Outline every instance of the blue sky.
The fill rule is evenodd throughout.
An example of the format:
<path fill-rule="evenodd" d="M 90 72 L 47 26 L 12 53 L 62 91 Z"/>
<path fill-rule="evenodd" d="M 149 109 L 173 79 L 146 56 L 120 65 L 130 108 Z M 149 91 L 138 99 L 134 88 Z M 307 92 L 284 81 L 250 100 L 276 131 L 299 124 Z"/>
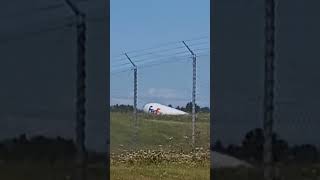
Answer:
<path fill-rule="evenodd" d="M 119 103 L 122 104 L 132 104 L 133 100 L 133 72 L 129 71 L 121 72 L 130 68 L 128 64 L 123 66 L 127 61 L 123 60 L 124 56 L 118 56 L 123 53 L 152 47 L 156 47 L 160 44 L 185 40 L 194 39 L 191 41 L 185 41 L 189 44 L 196 44 L 191 48 L 199 49 L 199 53 L 197 70 L 198 74 L 197 97 L 197 104 L 204 106 L 209 106 L 210 92 L 210 76 L 210 51 L 209 53 L 210 11 L 209 0 L 140 0 L 136 1 L 122 0 L 111 0 L 111 95 L 111 104 Z M 151 56 L 138 67 L 138 106 L 140 107 L 146 103 L 151 101 L 178 106 L 184 105 L 191 100 L 192 78 L 192 62 L 190 58 L 186 57 L 182 57 L 175 58 L 168 55 L 187 50 L 183 48 L 175 51 L 173 50 L 165 54 L 158 53 L 156 56 Z M 173 48 L 183 46 L 183 44 L 178 43 L 170 45 L 161 48 Z M 162 55 L 167 55 L 166 59 L 158 57 Z M 132 58 L 133 61 L 140 60 L 136 58 Z M 158 65 L 148 66 L 157 63 Z M 146 51 L 136 53 L 143 53 Z M 160 59 L 153 58 L 157 57 Z"/>

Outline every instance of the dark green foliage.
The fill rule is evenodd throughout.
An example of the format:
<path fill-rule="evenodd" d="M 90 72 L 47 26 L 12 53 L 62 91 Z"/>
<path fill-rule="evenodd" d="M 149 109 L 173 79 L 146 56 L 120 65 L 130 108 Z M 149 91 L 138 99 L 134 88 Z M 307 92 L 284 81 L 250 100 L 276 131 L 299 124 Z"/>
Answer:
<path fill-rule="evenodd" d="M 113 112 L 122 112 L 124 113 L 129 112 L 133 112 L 133 106 L 131 105 L 126 105 L 120 104 L 122 105 L 117 104 L 116 105 L 110 106 L 110 111 Z M 191 113 L 192 111 L 192 102 L 188 102 L 185 107 L 181 106 L 182 107 L 178 106 L 177 105 L 176 109 Z M 210 108 L 208 107 L 201 107 L 196 104 L 196 111 L 197 113 L 201 112 L 206 113 L 210 113 Z M 170 104 L 167 106 L 172 107 L 174 107 Z M 138 112 L 143 112 L 142 110 L 138 110 Z"/>
<path fill-rule="evenodd" d="M 192 111 L 192 102 L 188 102 L 185 107 L 179 106 L 176 107 L 176 109 L 180 109 L 179 110 L 191 113 Z M 210 108 L 208 107 L 200 107 L 200 106 L 196 104 L 196 113 L 202 112 L 205 113 L 210 113 Z"/>
<path fill-rule="evenodd" d="M 213 146 L 216 152 L 221 152 L 221 153 L 225 152 L 225 149 L 221 141 L 219 140 L 217 140 L 214 144 L 214 146 Z"/>
<path fill-rule="evenodd" d="M 67 140 L 60 137 L 54 138 L 50 138 L 42 136 L 36 136 L 29 139 L 27 137 L 24 133 L 18 137 L 20 138 L 15 138 L 3 141 L 0 146 L 0 156 L 1 160 L 8 161 L 19 161 L 23 160 L 23 161 L 27 160 L 38 161 L 48 161 L 52 162 L 58 160 L 65 160 L 63 161 L 73 160 L 76 150 L 75 146 L 72 140 Z"/>
<path fill-rule="evenodd" d="M 217 151 L 226 153 L 241 159 L 243 159 L 253 163 L 262 163 L 263 159 L 263 152 L 264 136 L 262 128 L 256 128 L 246 133 L 241 145 L 240 146 L 231 144 L 224 148 L 221 141 L 217 141 L 214 146 L 215 150 Z M 281 162 L 310 163 L 314 163 L 319 161 L 319 152 L 316 146 L 308 144 L 298 145 L 291 147 L 288 144 L 285 140 L 279 138 L 278 135 L 274 133 L 273 136 L 273 157 L 275 162 Z"/>
<path fill-rule="evenodd" d="M 129 105 L 119 105 L 118 104 L 111 106 L 110 109 L 111 112 L 133 112 L 133 106 Z"/>
<path fill-rule="evenodd" d="M 319 158 L 319 153 L 317 147 L 313 146 L 315 145 L 307 144 L 302 144 L 304 145 L 294 146 L 291 150 L 291 154 L 296 162 L 304 163 L 306 162 L 310 162 L 315 163 L 313 162 L 318 162 Z"/>
<path fill-rule="evenodd" d="M 242 142 L 242 156 L 246 158 L 247 159 L 259 161 L 262 161 L 264 137 L 262 129 L 260 129 L 258 128 L 248 132 L 245 136 L 244 140 Z"/>
<path fill-rule="evenodd" d="M 208 107 L 201 107 L 199 111 L 200 112 L 206 113 L 210 113 L 210 108 Z"/>
<path fill-rule="evenodd" d="M 192 102 L 188 102 L 190 103 L 187 103 L 185 107 L 180 107 L 180 110 L 191 113 L 192 111 Z M 200 108 L 201 107 L 196 104 L 195 106 L 196 108 L 196 112 L 199 112 Z"/>

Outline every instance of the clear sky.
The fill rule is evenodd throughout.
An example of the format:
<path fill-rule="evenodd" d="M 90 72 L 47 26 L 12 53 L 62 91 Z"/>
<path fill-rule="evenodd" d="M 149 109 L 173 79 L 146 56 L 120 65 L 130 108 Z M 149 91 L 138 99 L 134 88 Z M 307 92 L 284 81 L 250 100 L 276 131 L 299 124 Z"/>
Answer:
<path fill-rule="evenodd" d="M 209 50 L 210 14 L 209 0 L 141 0 L 137 1 L 123 0 L 111 0 L 111 74 L 111 104 L 133 104 L 133 71 L 121 72 L 131 67 L 130 65 L 120 66 L 124 63 L 128 63 L 120 55 L 125 52 L 153 47 L 170 42 L 178 42 L 183 40 L 196 39 L 187 43 L 200 45 L 191 47 L 194 49 L 201 49 L 201 56 L 198 57 L 197 77 L 198 81 L 197 90 L 197 104 L 204 106 L 209 106 L 210 90 L 209 76 L 210 72 L 210 54 Z M 187 50 L 183 48 L 178 50 L 169 52 L 165 54 L 158 53 L 157 55 L 149 56 L 147 61 L 143 61 L 138 69 L 138 103 L 139 109 L 145 103 L 153 101 L 176 106 L 184 105 L 191 101 L 192 79 L 192 62 L 190 58 L 173 58 L 167 55 Z M 178 47 L 184 45 L 179 43 L 171 46 L 162 47 L 168 49 Z M 169 57 L 156 59 L 164 55 Z M 154 63 L 155 62 L 159 65 L 149 66 Z M 133 62 L 138 59 L 132 58 Z"/>

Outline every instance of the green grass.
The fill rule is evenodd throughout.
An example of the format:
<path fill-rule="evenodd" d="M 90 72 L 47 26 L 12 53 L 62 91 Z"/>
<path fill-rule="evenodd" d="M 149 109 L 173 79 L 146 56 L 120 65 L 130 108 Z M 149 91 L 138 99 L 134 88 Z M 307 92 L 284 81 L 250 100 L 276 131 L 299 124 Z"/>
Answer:
<path fill-rule="evenodd" d="M 192 161 L 192 158 L 187 158 L 186 163 L 178 163 L 166 162 L 160 159 L 160 163 L 154 163 L 154 157 L 158 157 L 157 153 L 144 159 L 140 162 L 131 164 L 129 163 L 112 163 L 110 174 L 112 180 L 171 180 L 208 180 L 210 175 L 210 164 L 208 159 L 201 161 Z M 183 151 L 190 152 L 191 128 L 191 116 L 187 117 L 179 116 L 175 117 L 169 116 L 151 116 L 140 114 L 139 119 L 140 125 L 137 150 L 152 150 L 157 152 L 163 148 L 164 156 L 168 155 L 167 150 Z M 74 166 L 61 163 L 61 162 L 53 166 L 48 163 L 31 162 L 2 164 L 0 163 L 0 180 L 67 180 L 67 176 L 72 176 L 74 171 Z M 122 154 L 124 150 L 132 149 L 130 142 L 132 135 L 131 127 L 132 113 L 111 113 L 111 153 L 118 154 Z M 280 166 L 280 173 L 284 180 L 313 180 L 320 179 L 320 165 L 297 165 L 289 164 Z M 262 179 L 263 175 L 261 169 L 250 169 L 238 168 L 236 169 L 224 169 L 214 170 L 213 175 L 215 179 L 224 180 L 253 180 Z M 197 146 L 205 148 L 209 148 L 209 114 L 198 114 L 197 130 L 202 132 L 197 134 Z M 88 179 L 93 180 L 104 180 L 105 168 L 101 165 L 94 165 L 90 164 L 88 170 Z M 141 158 L 138 154 L 136 157 Z"/>
<path fill-rule="evenodd" d="M 158 150 L 162 144 L 161 148 L 174 150 L 178 151 L 182 149 L 186 151 L 190 150 L 191 130 L 191 117 L 177 116 L 178 117 L 168 116 L 152 116 L 141 114 L 138 117 L 140 125 L 137 149 L 145 149 Z M 111 165 L 111 175 L 112 179 L 126 180 L 135 179 L 147 180 L 166 179 L 171 180 L 194 179 L 205 180 L 209 179 L 209 173 L 210 169 L 208 160 L 205 165 L 191 166 L 186 166 L 186 164 L 181 164 L 161 163 L 157 165 L 153 164 L 136 164 L 132 165 L 119 163 Z M 111 151 L 114 153 L 120 153 L 124 150 L 133 148 L 130 142 L 133 133 L 130 126 L 132 119 L 132 114 L 118 113 L 111 113 Z M 280 172 L 281 180 L 313 180 L 320 179 L 320 166 L 312 165 L 296 165 L 288 164 L 280 167 Z M 236 168 L 234 169 L 220 169 L 214 170 L 213 175 L 215 179 L 224 180 L 252 180 L 263 179 L 263 175 L 262 168 L 252 169 Z M 197 135 L 197 146 L 207 148 L 209 144 L 209 130 L 210 126 L 209 119 L 209 114 L 199 114 L 197 121 L 197 129 L 199 133 Z M 187 140 L 184 136 L 188 136 Z"/>
<path fill-rule="evenodd" d="M 191 167 L 179 165 L 161 164 L 160 165 L 130 166 L 120 165 L 111 167 L 111 180 L 132 180 L 136 179 L 143 180 L 154 180 L 158 179 L 169 180 L 169 179 L 176 180 L 208 180 L 210 171 L 209 165 L 205 166 L 197 167 Z"/>
<path fill-rule="evenodd" d="M 186 148 L 190 148 L 192 127 L 191 120 L 191 116 L 152 116 L 141 114 L 140 113 L 138 117 L 139 123 L 138 135 L 137 139 L 138 145 L 136 146 L 140 149 L 151 148 L 159 148 L 159 144 L 165 147 L 171 147 L 172 146 Z M 132 121 L 132 113 L 111 113 L 111 152 L 117 152 L 121 148 L 132 149 L 132 138 L 133 134 Z M 196 124 L 196 145 L 202 147 L 209 147 L 210 137 L 210 131 L 209 114 L 198 114 L 198 120 Z"/>
<path fill-rule="evenodd" d="M 29 161 L 24 163 L 14 163 L 4 164 L 0 165 L 0 179 L 3 180 L 60 180 L 67 180 L 74 176 L 75 169 L 75 165 L 57 164 L 53 166 L 48 163 L 32 162 Z M 90 165 L 88 168 L 88 179 L 97 180 L 101 180 L 105 179 L 105 169 L 102 165 L 94 166 Z"/>
<path fill-rule="evenodd" d="M 139 114 L 138 118 L 139 122 L 139 125 L 137 141 L 137 146 L 133 146 L 132 141 L 133 132 L 132 123 L 132 113 L 111 113 L 111 152 L 115 154 L 121 154 L 125 150 L 133 149 L 140 150 L 157 150 L 162 149 L 169 150 L 182 151 L 186 152 L 191 151 L 191 137 L 192 129 L 191 116 L 155 116 L 143 114 Z M 151 180 L 163 179 L 182 180 L 205 180 L 209 179 L 210 172 L 209 161 L 209 156 L 208 159 L 201 163 L 190 166 L 183 164 L 167 163 L 151 164 L 147 163 L 143 164 L 113 163 L 111 166 L 111 178 L 117 180 L 128 180 L 132 179 Z M 209 132 L 210 127 L 209 118 L 209 114 L 199 114 L 196 126 L 196 146 L 198 147 L 209 148 L 210 137 Z M 147 162 L 148 162 L 147 156 L 146 159 L 141 158 Z"/>
<path fill-rule="evenodd" d="M 291 165 L 279 166 L 278 171 L 278 179 L 281 180 L 316 180 L 320 179 L 320 166 L 318 165 L 297 165 L 289 164 Z M 228 180 L 235 180 L 233 179 L 242 180 L 250 180 L 263 179 L 263 172 L 262 168 L 256 169 L 237 168 L 235 169 L 224 169 L 214 170 L 213 174 L 215 179 Z"/>
<path fill-rule="evenodd" d="M 156 153 L 149 153 L 150 156 L 136 156 L 137 159 L 142 158 L 141 162 L 137 164 L 115 163 L 111 165 L 111 179 L 134 180 L 139 179 L 143 180 L 170 179 L 176 180 L 209 179 L 209 159 L 202 160 L 205 155 L 201 154 L 194 155 L 197 159 L 189 158 L 189 154 L 185 154 L 187 158 L 182 154 L 181 158 L 186 158 L 186 160 L 181 160 L 185 163 L 180 164 L 179 160 L 174 160 L 174 162 L 162 161 L 161 158 L 157 160 L 159 157 L 157 153 L 160 149 L 164 159 L 169 154 L 174 156 L 176 152 L 166 153 L 171 150 L 182 152 L 179 150 L 189 151 L 191 139 L 191 117 L 174 116 L 150 116 L 143 114 L 139 114 L 139 124 L 140 128 L 138 134 L 138 144 L 135 148 L 141 150 L 151 150 Z M 71 164 L 66 164 L 59 162 L 53 165 L 48 162 L 34 162 L 30 161 L 24 162 L 10 162 L 5 163 L 0 161 L 0 180 L 67 180 L 67 177 L 74 177 L 75 166 Z M 128 150 L 133 148 L 131 141 L 133 134 L 131 125 L 132 119 L 132 113 L 111 113 L 111 153 L 119 154 L 123 153 L 123 150 Z M 205 148 L 209 148 L 209 114 L 198 114 L 197 130 L 202 133 L 197 133 L 197 146 Z M 102 165 L 96 164 L 88 164 L 88 179 L 93 180 L 102 180 L 106 179 L 105 174 L 106 169 Z"/>

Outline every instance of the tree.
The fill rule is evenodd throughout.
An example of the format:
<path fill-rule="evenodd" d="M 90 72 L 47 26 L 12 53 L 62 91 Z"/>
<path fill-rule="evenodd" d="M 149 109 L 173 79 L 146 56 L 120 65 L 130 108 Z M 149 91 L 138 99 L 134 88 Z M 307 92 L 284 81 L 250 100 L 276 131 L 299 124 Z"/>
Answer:
<path fill-rule="evenodd" d="M 225 150 L 223 145 L 221 141 L 219 140 L 217 140 L 214 144 L 213 148 L 214 148 L 215 151 L 220 152 L 224 152 Z"/>
<path fill-rule="evenodd" d="M 191 114 L 192 110 L 192 102 L 188 102 L 190 103 L 187 103 L 185 109 L 183 109 L 187 112 L 190 112 Z M 195 105 L 195 108 L 196 112 L 199 112 L 200 108 L 201 107 L 196 104 Z"/>
<path fill-rule="evenodd" d="M 28 142 L 26 134 L 21 134 L 18 139 L 18 142 L 22 144 L 24 144 Z"/>
<path fill-rule="evenodd" d="M 241 150 L 242 148 L 240 146 L 232 144 L 230 144 L 226 149 L 226 153 L 232 156 L 239 158 L 241 158 Z"/>
<path fill-rule="evenodd" d="M 112 112 L 132 112 L 133 110 L 133 106 L 129 105 L 125 105 L 121 104 L 121 105 L 116 104 L 116 105 L 111 106 L 110 109 Z"/>
<path fill-rule="evenodd" d="M 317 162 L 317 161 L 319 158 L 318 153 L 319 153 L 317 148 L 313 145 L 309 144 L 302 144 L 304 145 L 294 146 L 291 150 L 291 152 L 293 156 L 295 161 L 300 162 L 306 163 L 306 162 L 310 163 Z"/>
<path fill-rule="evenodd" d="M 13 138 L 0 142 L 0 160 L 12 161 L 27 160 L 48 161 L 53 162 L 59 159 L 66 161 L 73 159 L 76 152 L 76 148 L 73 140 L 67 140 L 60 137 L 54 138 L 50 138 L 42 136 L 33 136 L 29 141 L 24 133 L 17 138 Z"/>
<path fill-rule="evenodd" d="M 289 154 L 289 146 L 287 142 L 285 140 L 279 139 L 277 135 L 275 133 L 273 136 L 273 143 L 272 147 L 273 151 L 273 155 L 274 161 L 284 161 L 288 160 Z"/>
<path fill-rule="evenodd" d="M 200 112 L 209 113 L 210 112 L 210 108 L 208 107 L 202 107 L 201 109 L 200 107 Z"/>
<path fill-rule="evenodd" d="M 246 134 L 244 139 L 242 142 L 242 156 L 247 159 L 256 161 L 261 162 L 263 158 L 263 154 L 264 136 L 263 131 L 260 127 L 250 131 Z M 283 161 L 287 159 L 289 154 L 289 147 L 288 143 L 284 140 L 280 139 L 276 133 L 274 133 L 272 137 L 272 145 L 273 157 L 275 161 Z"/>
<path fill-rule="evenodd" d="M 244 139 L 242 142 L 242 156 L 250 160 L 262 161 L 262 157 L 264 138 L 263 130 L 259 128 L 257 128 L 255 129 L 250 131 L 246 134 Z"/>

